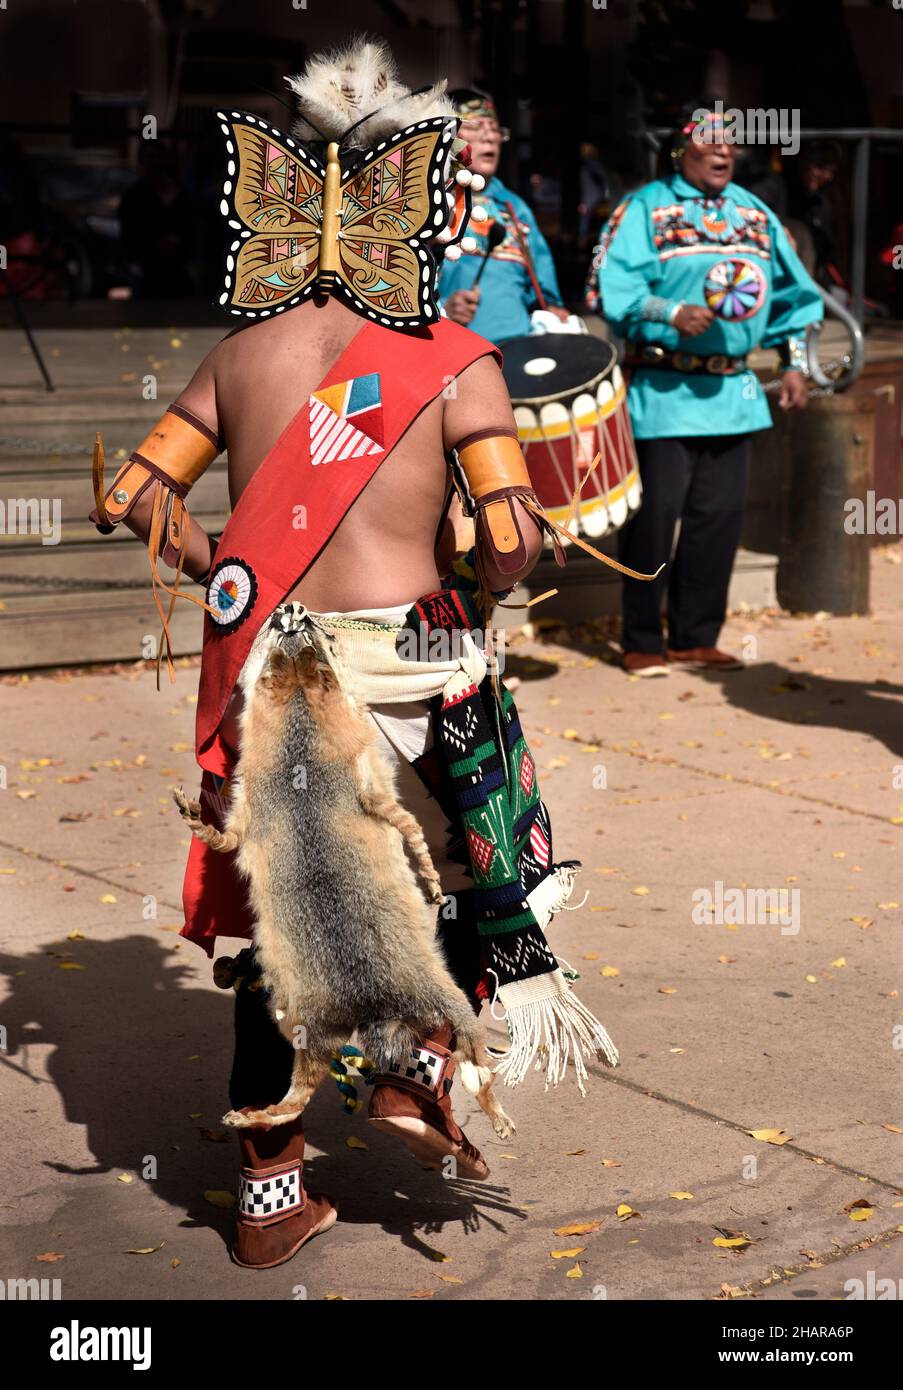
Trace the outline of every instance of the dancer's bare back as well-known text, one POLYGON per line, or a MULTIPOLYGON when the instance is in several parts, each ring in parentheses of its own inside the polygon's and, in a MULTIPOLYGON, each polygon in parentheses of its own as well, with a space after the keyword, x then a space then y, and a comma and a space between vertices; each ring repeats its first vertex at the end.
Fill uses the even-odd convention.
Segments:
MULTIPOLYGON (((341 611, 406 603, 438 587, 435 545, 449 486, 445 450, 476 429, 515 425, 505 382, 494 359, 483 356, 458 376, 455 391, 430 403, 413 422, 334 533, 330 542, 286 598, 297 598, 314 611, 341 611)), ((233 508, 267 453, 362 325, 362 320, 335 298, 317 304, 310 300, 285 314, 240 330, 225 338, 209 353, 177 401, 226 438, 230 500, 233 508)), ((203 530, 193 522, 185 569, 196 578, 206 572, 213 554, 203 530)), ((521 509, 521 529, 529 540, 531 569, 542 543, 533 520, 521 509)), ((135 530, 143 534, 145 519, 136 507, 130 519, 135 530)))

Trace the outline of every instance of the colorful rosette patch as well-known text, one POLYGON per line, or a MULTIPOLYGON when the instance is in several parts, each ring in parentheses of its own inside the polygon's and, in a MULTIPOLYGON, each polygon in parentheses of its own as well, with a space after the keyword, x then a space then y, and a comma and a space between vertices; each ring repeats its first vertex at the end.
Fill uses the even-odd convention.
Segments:
POLYGON ((207 593, 207 602, 211 610, 211 617, 222 632, 231 632, 238 628, 250 613, 258 595, 257 580, 250 566, 235 557, 225 559, 217 565, 211 577, 207 593))
POLYGON ((717 316, 725 320, 738 321, 751 317, 761 308, 766 292, 766 284, 764 275, 760 268, 752 262, 744 259, 728 259, 716 264, 707 275, 704 284, 704 296, 706 304, 717 316))

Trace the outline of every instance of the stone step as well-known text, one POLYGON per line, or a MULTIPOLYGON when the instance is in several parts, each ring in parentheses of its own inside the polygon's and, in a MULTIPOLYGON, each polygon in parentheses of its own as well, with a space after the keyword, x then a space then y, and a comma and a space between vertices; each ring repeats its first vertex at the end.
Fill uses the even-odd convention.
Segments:
MULTIPOLYGON (((0 624, 0 671, 18 671, 51 666, 145 659, 155 655, 162 625, 148 586, 142 590, 128 591, 48 592, 3 597, 0 624)), ((176 657, 197 654, 202 646, 203 611, 193 603, 179 601, 169 625, 176 657)), ((190 583, 186 588, 200 597, 202 590, 190 583)))
MULTIPOLYGON (((531 609, 521 606, 496 610, 496 622, 503 627, 514 627, 537 618, 559 618, 573 623, 620 614, 621 575, 586 555, 576 555, 571 546, 567 566, 561 570, 551 558, 543 558, 525 584, 518 587, 507 602, 512 605, 519 605, 549 589, 557 588, 559 593, 531 609)), ((728 595, 729 611, 777 607, 776 584, 777 556, 740 549, 737 554, 728 595)), ((616 542, 609 536, 596 547, 614 556, 616 542)))
MULTIPOLYGON (((0 548, 4 538, 12 539, 18 513, 11 503, 17 499, 45 499, 53 513, 52 503, 58 499, 60 515, 64 524, 63 545, 75 537, 67 523, 85 522, 94 505, 90 458, 88 454, 85 458, 60 458, 52 468, 46 459, 25 461, 17 465, 0 457, 0 548)), ((203 515, 229 509, 227 466, 223 459, 214 463, 192 488, 188 500, 189 512, 200 520, 203 515)), ((106 489, 111 485, 120 462, 109 458, 105 478, 106 489)))

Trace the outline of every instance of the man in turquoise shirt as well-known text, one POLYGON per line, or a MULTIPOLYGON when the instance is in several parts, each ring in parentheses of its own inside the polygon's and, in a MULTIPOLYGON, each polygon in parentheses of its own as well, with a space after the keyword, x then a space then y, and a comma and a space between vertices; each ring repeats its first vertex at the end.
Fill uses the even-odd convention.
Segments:
POLYGON ((527 266, 530 262, 546 307, 558 317, 567 318, 569 313, 563 308, 552 255, 529 206, 496 176, 502 144, 509 136, 499 125, 495 105, 487 94, 468 88, 449 93, 462 123, 459 133, 471 146, 471 171, 485 177, 486 189, 473 196, 474 206, 482 206, 488 215, 483 222, 471 221, 460 258, 444 260, 438 287, 441 303, 448 317, 495 343, 531 332, 531 312, 541 306, 527 266), (492 248, 478 285, 474 284, 495 225, 504 232, 504 237, 492 248))
POLYGON ((619 558, 630 567, 648 573, 670 557, 677 521, 682 527, 673 561, 656 583, 625 579, 623 589, 623 645, 625 670, 640 675, 668 674, 669 663, 723 668, 740 664, 715 645, 725 616, 728 586, 742 524, 752 432, 771 427, 771 414, 762 389, 745 356, 759 346, 778 348, 784 373, 778 403, 782 409, 803 408, 807 401, 804 336, 807 326, 822 319, 822 299, 772 212, 757 197, 731 182, 735 155, 718 114, 701 107, 677 131, 672 156, 676 172, 639 189, 615 210, 596 249, 590 287, 598 286, 598 306, 616 335, 628 340, 626 361, 632 368, 628 399, 643 485, 643 506, 619 534, 619 558), (668 645, 666 651, 660 617, 664 586, 668 592, 668 645))

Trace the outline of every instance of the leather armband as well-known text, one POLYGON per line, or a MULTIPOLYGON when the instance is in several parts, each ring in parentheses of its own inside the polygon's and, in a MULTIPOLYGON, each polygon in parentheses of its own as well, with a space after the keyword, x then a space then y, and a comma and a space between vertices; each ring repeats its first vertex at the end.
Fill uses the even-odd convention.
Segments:
MULTIPOLYGON (((139 499, 157 480, 182 502, 189 490, 221 451, 222 443, 213 431, 190 412, 177 405, 172 405, 138 448, 122 466, 105 496, 102 491, 102 475, 99 479, 95 467, 95 509, 89 517, 106 535, 128 516, 139 499)), ((183 508, 175 508, 178 526, 183 508)))
MULTIPOLYGON (((492 595, 487 592, 480 565, 480 548, 491 554, 494 567, 504 575, 514 574, 526 564, 526 548, 512 501, 517 498, 545 536, 551 540, 557 564, 564 567, 566 560, 561 537, 615 570, 637 580, 655 580, 664 568, 664 562, 652 575, 638 572, 598 550, 573 529, 567 529, 547 516, 534 491, 515 431, 503 427, 481 431, 462 440, 452 452, 454 480, 467 515, 475 516, 477 540, 476 569, 480 578, 483 612, 490 612, 492 595)), ((602 458, 598 453, 572 498, 571 510, 574 514, 582 486, 602 458)))
POLYGON ((104 450, 101 435, 96 435, 92 474, 96 508, 89 515, 101 534, 110 534, 120 522, 127 518, 140 498, 147 494, 153 503, 147 542, 154 597, 162 620, 164 641, 161 645, 157 672, 165 646, 171 681, 174 675, 168 624, 176 597, 185 597, 205 608, 205 602, 179 590, 191 520, 184 500, 188 492, 222 450, 222 441, 204 422, 179 405, 173 403, 139 447, 120 468, 110 488, 104 493, 104 450), (160 558, 177 571, 172 588, 160 578, 157 565, 160 558), (157 589, 163 589, 172 597, 168 615, 164 613, 157 589))
POLYGON ((491 556, 493 566, 503 575, 516 574, 527 563, 527 549, 512 500, 525 497, 535 500, 535 493, 515 431, 503 428, 479 431, 463 440, 453 450, 459 487, 462 481, 467 492, 462 499, 466 512, 476 517, 476 537, 479 550, 491 556))

